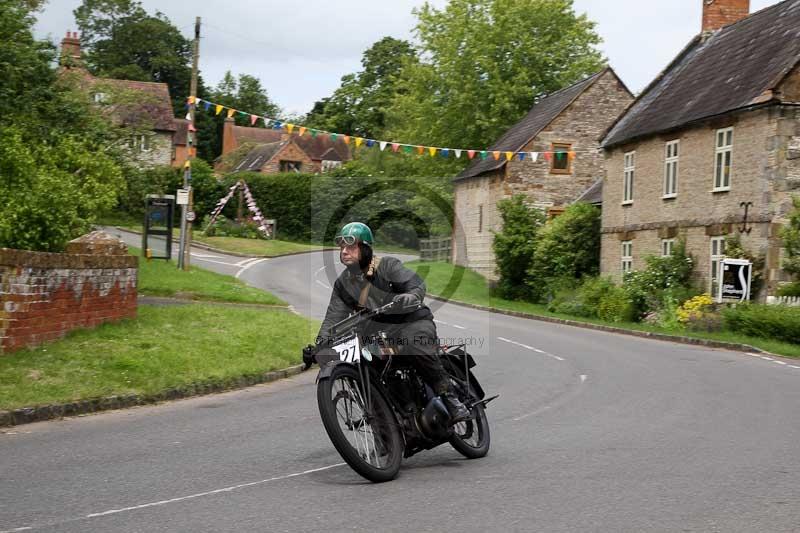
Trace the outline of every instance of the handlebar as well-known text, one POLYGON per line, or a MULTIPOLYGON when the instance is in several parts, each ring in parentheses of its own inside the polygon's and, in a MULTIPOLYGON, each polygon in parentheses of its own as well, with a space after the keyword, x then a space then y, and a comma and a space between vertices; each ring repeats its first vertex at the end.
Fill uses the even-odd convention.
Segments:
POLYGON ((384 313, 396 307, 399 303, 394 301, 373 310, 366 309, 358 312, 347 318, 333 325, 329 331, 332 336, 335 337, 339 336, 344 331, 352 329, 362 323, 374 317, 384 313))

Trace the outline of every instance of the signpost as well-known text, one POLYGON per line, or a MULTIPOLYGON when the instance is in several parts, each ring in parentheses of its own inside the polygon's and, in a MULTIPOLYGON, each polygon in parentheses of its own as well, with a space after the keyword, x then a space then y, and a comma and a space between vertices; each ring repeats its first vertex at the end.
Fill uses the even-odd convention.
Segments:
POLYGON ((720 263, 719 287, 717 297, 717 302, 743 302, 749 300, 750 296, 752 272, 752 264, 749 260, 725 258, 720 263))

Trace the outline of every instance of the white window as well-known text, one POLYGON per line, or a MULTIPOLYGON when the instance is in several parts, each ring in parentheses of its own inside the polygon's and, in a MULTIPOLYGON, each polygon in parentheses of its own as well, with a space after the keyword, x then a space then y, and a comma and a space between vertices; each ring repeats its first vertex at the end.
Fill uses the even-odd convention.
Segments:
POLYGON ((666 143, 665 150, 664 192, 663 198, 675 198, 677 194, 678 166, 679 162, 679 140, 675 140, 666 143))
POLYGON ((633 245, 632 241, 622 241, 621 264, 621 269, 623 274, 631 271, 633 266, 633 245))
POLYGON ((715 152, 714 191, 725 191, 730 190, 731 176, 733 141, 733 127, 722 129, 716 131, 715 152))
POLYGON ((103 92, 93 93, 93 99, 95 103, 104 103, 108 101, 108 94, 103 92))
POLYGON ((633 202, 633 192, 635 168, 635 151, 624 154, 624 167, 623 204, 628 204, 633 202))
POLYGON ((725 256, 725 237, 712 237, 710 244, 710 288, 712 297, 716 294, 718 287, 719 271, 721 263, 725 256))
POLYGON ((672 255, 674 251, 675 239, 663 239, 661 248, 662 248, 661 252, 662 257, 668 257, 672 255))
POLYGON ((134 135, 131 140, 130 145, 132 150, 136 152, 149 152, 151 148, 150 143, 150 139, 148 135, 141 134, 143 135, 134 135))

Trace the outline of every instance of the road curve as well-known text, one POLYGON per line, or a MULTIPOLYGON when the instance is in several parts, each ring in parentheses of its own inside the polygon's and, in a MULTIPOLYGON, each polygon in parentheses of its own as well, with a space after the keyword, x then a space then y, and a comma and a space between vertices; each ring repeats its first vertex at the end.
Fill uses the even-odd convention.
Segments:
MULTIPOLYGON (((470 342, 478 364, 476 373, 487 391, 502 395, 489 406, 493 447, 487 458, 468 462, 447 446, 407 459, 397 480, 383 485, 369 485, 342 463, 325 434, 316 409, 313 371, 288 380, 231 393, 82 418, 16 427, 0 436, 0 531, 24 530, 37 531, 446 531, 800 531, 800 365, 796 361, 662 342, 504 316, 432 301, 441 337, 470 342)), ((315 253, 242 264, 243 259, 197 250, 196 265, 235 275, 252 285, 271 290, 308 316, 322 318, 337 267, 334 254, 315 253)))

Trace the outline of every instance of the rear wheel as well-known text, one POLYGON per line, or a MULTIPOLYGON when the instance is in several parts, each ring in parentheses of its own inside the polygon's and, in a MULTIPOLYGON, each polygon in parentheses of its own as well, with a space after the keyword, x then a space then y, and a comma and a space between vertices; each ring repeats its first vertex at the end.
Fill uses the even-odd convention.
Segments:
POLYGON ((365 393, 357 370, 350 365, 338 365, 333 370, 330 377, 318 383, 317 396, 320 413, 325 429, 336 449, 347 463, 358 473, 370 481, 377 482, 389 481, 395 477, 399 470, 403 453, 403 442, 392 411, 387 402, 374 386, 370 383, 371 413, 367 410, 365 393))
MULTIPOLYGON (((483 457, 487 455, 490 447, 490 433, 488 419, 483 405, 479 404, 472 408, 472 418, 458 423, 453 426, 453 433, 449 440, 451 446, 468 459, 474 459, 483 457)), ((462 401, 466 403, 479 400, 471 386, 470 394, 466 394, 465 381, 460 379, 451 379, 451 386, 462 401)))

